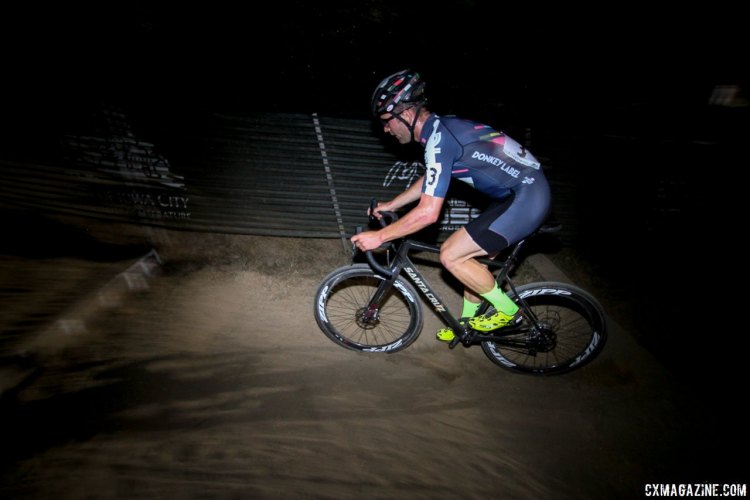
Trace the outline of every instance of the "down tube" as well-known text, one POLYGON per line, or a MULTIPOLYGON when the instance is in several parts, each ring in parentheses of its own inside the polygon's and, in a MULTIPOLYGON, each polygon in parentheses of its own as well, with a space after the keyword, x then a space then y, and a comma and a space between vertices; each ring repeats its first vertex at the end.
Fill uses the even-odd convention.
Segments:
POLYGON ((424 278, 408 257, 402 269, 406 274, 410 280, 420 291, 432 306, 436 313, 438 313, 445 322, 449 326, 455 331, 459 331, 461 327, 457 320, 449 311, 442 300, 424 278))

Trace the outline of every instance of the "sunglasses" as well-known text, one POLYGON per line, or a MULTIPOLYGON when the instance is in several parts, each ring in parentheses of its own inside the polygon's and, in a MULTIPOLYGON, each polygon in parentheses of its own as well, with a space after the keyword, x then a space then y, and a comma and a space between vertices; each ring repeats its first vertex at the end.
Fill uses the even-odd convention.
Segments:
POLYGON ((383 127, 387 126, 391 120, 393 120, 398 115, 394 114, 391 114, 391 116, 387 118, 384 118, 380 117, 379 119, 383 127))

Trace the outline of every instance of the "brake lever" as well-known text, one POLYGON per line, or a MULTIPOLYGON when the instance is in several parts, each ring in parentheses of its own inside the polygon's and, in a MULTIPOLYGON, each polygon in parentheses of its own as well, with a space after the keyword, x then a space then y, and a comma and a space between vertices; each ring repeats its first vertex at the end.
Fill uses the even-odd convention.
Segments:
MULTIPOLYGON (((352 258, 354 258, 357 254, 359 250, 355 243, 353 241, 352 244, 352 258)), ((362 226, 357 226, 356 225, 354 235, 359 234, 363 232, 363 230, 362 226)))
POLYGON ((377 208, 377 203, 376 198, 372 197, 370 201, 370 207, 368 212, 369 218, 369 222, 371 223, 378 219, 374 216, 375 210, 376 206, 377 208))

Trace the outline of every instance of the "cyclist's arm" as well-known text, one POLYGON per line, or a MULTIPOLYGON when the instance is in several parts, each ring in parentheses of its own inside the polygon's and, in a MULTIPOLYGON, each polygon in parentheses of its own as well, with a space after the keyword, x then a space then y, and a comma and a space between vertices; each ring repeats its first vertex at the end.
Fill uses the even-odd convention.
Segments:
POLYGON ((379 211, 395 211, 407 205, 420 199, 424 177, 423 175, 413 184, 407 189, 389 201, 377 204, 374 215, 380 218, 379 211))
POLYGON ((444 198, 431 196, 426 194, 420 194, 418 204, 406 214, 393 223, 385 227, 379 231, 381 240, 381 244, 390 241, 415 233, 428 226, 438 221, 444 200, 444 198))
POLYGON ((364 251, 371 250, 377 248, 384 243, 415 233, 431 224, 435 223, 439 218, 444 198, 436 197, 425 194, 421 194, 419 200, 419 204, 402 217, 393 223, 377 231, 367 231, 354 236, 350 239, 357 247, 364 251))

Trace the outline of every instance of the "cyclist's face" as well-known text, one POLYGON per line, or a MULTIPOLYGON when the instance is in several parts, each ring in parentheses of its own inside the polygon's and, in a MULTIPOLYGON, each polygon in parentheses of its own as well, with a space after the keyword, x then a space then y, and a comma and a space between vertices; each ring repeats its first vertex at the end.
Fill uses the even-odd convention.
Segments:
POLYGON ((380 116, 380 120, 385 132, 389 133, 395 137, 401 144, 405 144, 411 142, 412 138, 408 127, 401 120, 397 119, 398 114, 384 114, 380 116))

